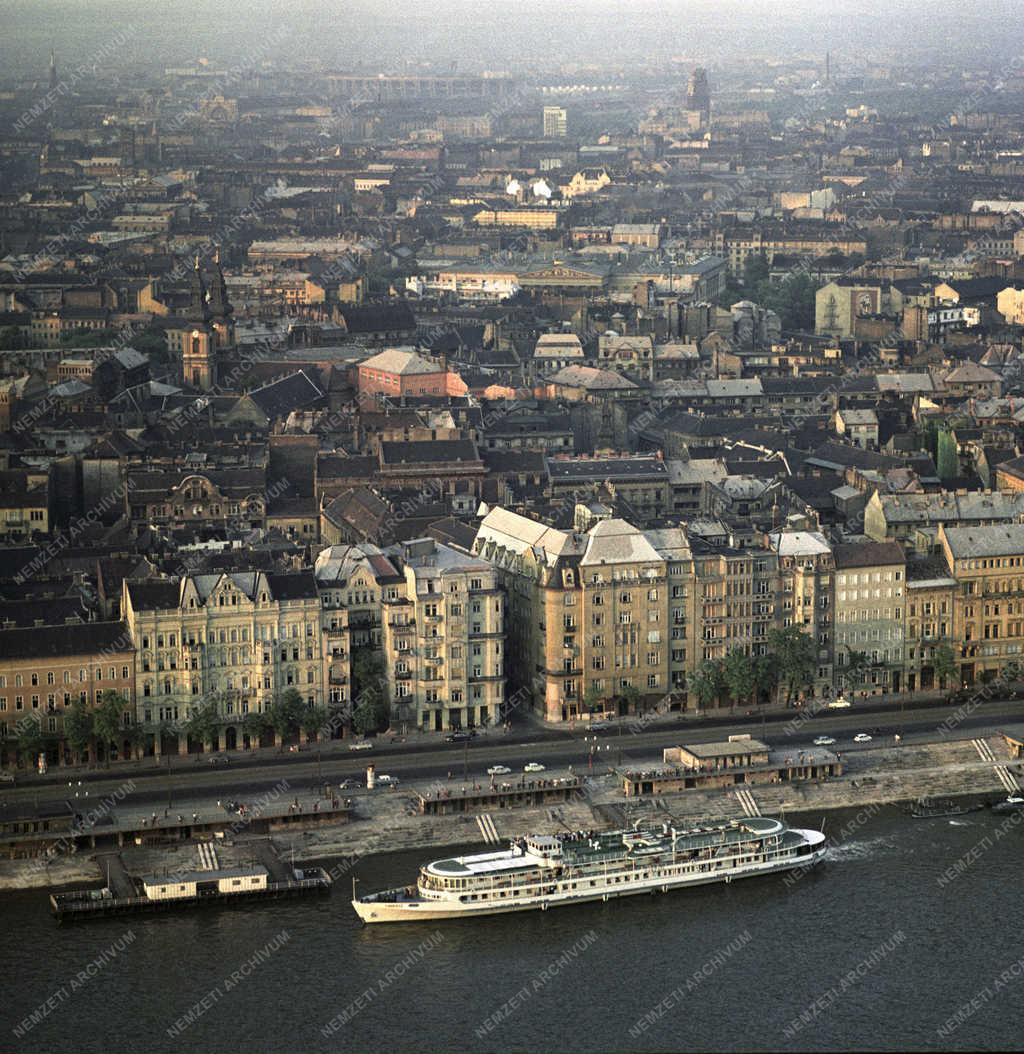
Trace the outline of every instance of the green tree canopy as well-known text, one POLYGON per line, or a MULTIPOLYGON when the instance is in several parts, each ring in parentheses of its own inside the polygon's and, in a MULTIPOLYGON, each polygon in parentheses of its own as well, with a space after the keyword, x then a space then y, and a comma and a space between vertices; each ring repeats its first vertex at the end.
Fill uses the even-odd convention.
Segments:
POLYGON ((767 638, 768 651, 773 655, 787 690, 787 701, 792 698, 795 688, 808 684, 812 680, 817 663, 817 651, 814 639, 810 634, 804 633, 797 625, 771 630, 767 638))
POLYGON ((60 337, 61 344, 84 348, 102 347, 113 343, 119 338, 119 329, 112 327, 108 327, 99 330, 73 329, 62 333, 60 337))
POLYGON ((302 730, 310 737, 314 737, 318 739, 328 720, 328 712, 326 707, 319 706, 305 708, 300 720, 302 730))
POLYGON ((604 699, 601 691, 592 683, 587 688, 584 694, 582 701, 584 709, 591 713, 604 709, 604 699))
POLYGON ((34 719, 28 719, 20 723, 18 735, 18 754, 27 764, 32 764, 44 748, 45 743, 40 722, 34 719))
POLYGON ((283 694, 271 707, 268 715, 273 729, 282 739, 297 732, 301 726, 305 708, 299 692, 294 688, 289 688, 283 694))
POLYGON ((351 667, 353 686, 353 693, 355 697, 362 696, 370 689, 380 690, 385 679, 385 669, 383 657, 380 651, 365 646, 354 650, 352 654, 351 667))
POLYGON ((26 340, 18 326, 8 326, 0 330, 0 351, 12 351, 22 349, 26 344, 26 340))
POLYGON ((64 713, 63 720, 64 736, 66 741, 73 752, 80 757, 85 753, 94 734, 94 718, 86 703, 79 698, 64 713))
POLYGON ((188 735, 205 745, 213 746, 217 741, 220 724, 216 700, 208 700, 194 708, 186 724, 186 730, 188 735))
POLYGON ((640 706, 643 697, 641 692, 632 684, 628 684, 621 688, 618 694, 625 704, 627 712, 637 712, 640 706))
POLYGON ((935 675, 943 683, 957 679, 959 674, 955 653, 950 645, 946 643, 941 643, 935 647, 932 658, 932 664, 935 675))
POLYGON ((107 691, 102 694, 100 702, 96 706, 93 717, 96 738, 105 745, 109 765, 109 747, 117 742, 124 730, 123 717, 124 713, 130 709, 130 705, 124 697, 114 691, 107 691))
POLYGON ((725 690, 725 686, 721 664, 712 660, 704 660, 698 668, 688 678, 687 682, 688 690, 697 696, 699 704, 704 707, 709 707, 716 701, 725 690))
POLYGON ((251 741, 257 741, 271 726, 269 717, 266 713, 250 712, 244 715, 242 722, 243 731, 249 736, 251 741))
POLYGON ((774 656, 770 655, 758 655, 753 662, 753 671, 755 683, 755 691, 759 693, 763 691, 772 691, 778 683, 779 673, 778 666, 774 656))
POLYGON ((739 648, 733 648, 726 654, 722 669, 722 677, 725 685, 731 697, 737 702, 749 699, 757 687, 757 679, 755 669, 755 660, 746 654, 739 648))

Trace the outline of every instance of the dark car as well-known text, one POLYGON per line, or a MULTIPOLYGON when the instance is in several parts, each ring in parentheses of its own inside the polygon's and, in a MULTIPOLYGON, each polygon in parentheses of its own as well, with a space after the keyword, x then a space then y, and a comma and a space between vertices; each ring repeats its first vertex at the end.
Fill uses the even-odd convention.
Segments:
POLYGON ((209 756, 208 761, 209 765, 226 765, 230 763, 230 758, 228 754, 224 753, 216 753, 209 756))
POLYGON ((229 800, 223 803, 223 808, 230 813, 237 813, 240 809, 240 805, 237 801, 229 800))
POLYGON ((475 737, 476 733, 473 731, 458 730, 449 734, 445 738, 445 742, 457 742, 468 741, 475 737))
POLYGON ((339 789, 343 791, 350 790, 360 789, 364 787, 363 783, 356 779, 349 778, 342 781, 339 785, 339 789))

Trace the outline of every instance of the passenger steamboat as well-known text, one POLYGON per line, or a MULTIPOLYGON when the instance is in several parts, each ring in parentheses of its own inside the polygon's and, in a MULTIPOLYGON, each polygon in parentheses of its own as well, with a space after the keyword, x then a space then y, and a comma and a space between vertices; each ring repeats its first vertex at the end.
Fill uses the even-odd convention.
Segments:
POLYGON ((564 834, 531 836, 514 840, 506 851, 438 860, 421 867, 418 884, 353 898, 352 906, 364 923, 451 919, 557 907, 577 903, 733 880, 809 866, 821 859, 825 851, 824 833, 789 827, 777 818, 751 817, 678 830, 668 824, 602 833, 584 831, 564 834))

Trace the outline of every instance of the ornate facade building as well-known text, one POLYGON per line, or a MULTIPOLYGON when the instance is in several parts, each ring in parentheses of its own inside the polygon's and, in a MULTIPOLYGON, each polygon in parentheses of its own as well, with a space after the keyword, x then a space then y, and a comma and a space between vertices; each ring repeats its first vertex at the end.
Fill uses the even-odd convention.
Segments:
MULTIPOLYGON (((245 718, 249 713, 264 713, 288 688, 294 688, 310 708, 328 703, 330 659, 324 649, 320 599, 312 572, 274 573, 255 571, 187 576, 180 579, 124 583, 122 609, 136 652, 137 716, 144 725, 154 727, 180 726, 210 700, 216 703, 220 722, 219 745, 222 750, 251 745, 245 718)), ((189 750, 188 736, 181 731, 171 733, 154 746, 157 752, 189 750)))

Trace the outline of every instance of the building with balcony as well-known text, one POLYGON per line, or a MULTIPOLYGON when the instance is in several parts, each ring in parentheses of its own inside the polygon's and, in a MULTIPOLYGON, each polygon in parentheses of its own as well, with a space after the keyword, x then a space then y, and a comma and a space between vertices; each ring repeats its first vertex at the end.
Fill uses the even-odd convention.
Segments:
POLYGON ((1006 524, 980 527, 940 527, 938 539, 949 570, 956 581, 951 635, 962 682, 967 685, 992 680, 1006 667, 1020 663, 1024 638, 1024 524, 1006 524))
POLYGON ((817 666, 813 686, 815 694, 830 694, 833 689, 833 658, 834 632, 832 604, 835 568, 833 551, 821 532, 794 530, 783 530, 768 534, 770 548, 777 554, 781 589, 781 624, 783 628, 793 625, 812 636, 817 646, 817 666))
POLYGON ((899 692, 903 686, 904 652, 904 610, 906 602, 906 559, 902 545, 896 542, 863 542, 837 545, 834 551, 835 571, 835 668, 837 689, 855 692, 899 692))
POLYGON ((330 661, 324 654, 320 599, 315 578, 309 571, 284 573, 252 572, 189 575, 175 580, 124 581, 122 607, 135 654, 136 718, 151 729, 176 726, 171 732, 156 736, 153 751, 185 753, 202 745, 190 742, 183 726, 199 708, 213 701, 221 724, 217 741, 220 750, 252 745, 245 718, 250 713, 263 713, 291 687, 309 707, 326 705, 330 661))
POLYGON ((750 657, 766 654, 768 633, 779 625, 780 603, 779 555, 771 548, 747 548, 692 536, 694 575, 694 665, 698 666, 705 661, 722 661, 730 651, 738 649, 750 657))
POLYGON ((944 560, 908 561, 906 568, 906 581, 904 631, 904 684, 907 691, 924 691, 947 687, 935 673, 936 650, 943 645, 951 648, 955 654, 960 648, 951 638, 958 583, 950 574, 944 560))
POLYGON ((620 714, 642 711, 647 700, 678 692, 677 706, 683 705, 686 668, 693 658, 693 562, 686 533, 678 528, 644 532, 620 519, 602 519, 586 532, 558 530, 499 507, 483 518, 474 543, 474 552, 494 566, 508 597, 509 668, 514 687, 548 722, 572 721, 587 712, 617 709, 620 714))
POLYGON ((500 720, 505 696, 505 599, 494 568, 487 562, 458 551, 431 538, 421 538, 395 545, 387 551, 389 560, 398 570, 398 577, 385 588, 382 599, 382 640, 393 721, 435 731, 486 726, 500 720))

